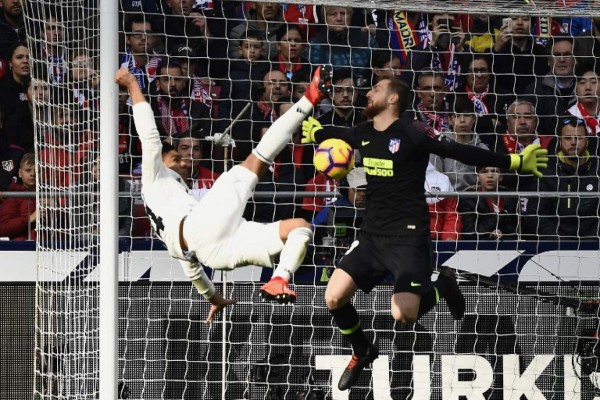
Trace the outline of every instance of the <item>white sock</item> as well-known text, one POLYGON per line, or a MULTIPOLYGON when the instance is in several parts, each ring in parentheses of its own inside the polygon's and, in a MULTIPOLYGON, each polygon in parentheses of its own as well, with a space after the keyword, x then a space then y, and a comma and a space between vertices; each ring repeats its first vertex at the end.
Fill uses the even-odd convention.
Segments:
POLYGON ((301 264, 307 251, 307 247, 311 240, 313 233, 312 229, 304 227, 294 229, 290 232, 283 248, 280 254, 280 260, 279 264, 273 273, 273 277, 281 277, 289 281, 301 264))
POLYGON ((294 104, 291 108, 276 120, 262 137, 259 143, 252 151, 254 155, 267 164, 271 164, 275 158, 285 147, 290 141, 293 132, 307 116, 311 113, 313 106, 304 96, 299 101, 294 104))

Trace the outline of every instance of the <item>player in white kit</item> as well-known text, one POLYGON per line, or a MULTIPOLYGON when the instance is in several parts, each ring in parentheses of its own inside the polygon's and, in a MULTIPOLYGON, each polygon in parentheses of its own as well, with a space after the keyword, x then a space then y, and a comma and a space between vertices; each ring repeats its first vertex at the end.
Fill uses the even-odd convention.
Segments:
POLYGON ((215 289, 213 284, 204 271, 203 266, 226 270, 248 265, 259 265, 272 267, 275 256, 280 255, 279 264, 273 274, 273 278, 260 289, 262 298, 278 301, 282 303, 294 301, 297 295, 288 287, 288 281, 301 264, 312 236, 311 226, 306 220, 299 218, 289 219, 266 224, 247 221, 241 217, 259 179, 265 174, 275 158, 291 140, 292 133, 312 111, 313 107, 326 97, 331 89, 331 70, 321 66, 315 73, 312 81, 303 98, 273 123, 251 154, 241 163, 219 177, 207 194, 198 201, 191 195, 180 173, 182 165, 179 158, 167 146, 164 150, 155 122, 155 117, 134 76, 126 69, 120 69, 115 76, 115 82, 129 91, 133 105, 133 118, 142 146, 142 196, 155 233, 165 244, 171 256, 179 260, 185 273, 199 292, 212 304, 207 321, 226 306, 236 302, 232 299, 224 299, 215 289))

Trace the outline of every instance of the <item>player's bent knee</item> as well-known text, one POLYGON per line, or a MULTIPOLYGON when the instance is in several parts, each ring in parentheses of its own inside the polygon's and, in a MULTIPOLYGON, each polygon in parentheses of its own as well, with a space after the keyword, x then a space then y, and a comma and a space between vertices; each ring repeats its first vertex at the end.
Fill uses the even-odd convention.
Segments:
POLYGON ((280 236, 283 241, 286 241, 291 232, 297 230, 310 239, 313 233, 312 227, 310 223, 304 219, 300 218, 290 219, 281 221, 280 226, 280 236))
POLYGON ((348 300, 330 291, 326 291, 325 296, 325 302, 329 310, 335 310, 340 308, 345 305, 348 301, 348 300))
POLYGON ((407 312, 399 309, 392 309, 391 311, 393 319, 395 320, 402 323, 412 323, 417 321, 418 314, 416 312, 414 313, 407 312))

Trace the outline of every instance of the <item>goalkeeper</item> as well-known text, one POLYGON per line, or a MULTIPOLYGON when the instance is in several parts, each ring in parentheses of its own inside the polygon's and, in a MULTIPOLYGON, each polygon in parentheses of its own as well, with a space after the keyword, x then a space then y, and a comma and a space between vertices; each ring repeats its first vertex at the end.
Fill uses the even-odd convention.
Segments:
POLYGON ((465 300, 457 284, 454 271, 446 268, 442 269, 435 284, 431 282, 432 268, 429 214, 423 188, 430 153, 458 160, 469 165, 486 165, 533 173, 540 178, 538 168, 547 166, 547 153, 537 145, 530 145, 520 154, 499 154, 479 148, 457 143, 441 135, 425 123, 414 121, 404 112, 411 96, 409 87, 397 78, 384 78, 367 93, 367 106, 363 114, 371 121, 361 123, 353 128, 324 128, 313 117, 303 122, 303 143, 319 142, 332 137, 343 139, 360 152, 367 175, 367 200, 360 235, 339 262, 328 283, 325 295, 326 304, 341 331, 349 340, 353 349, 353 356, 338 384, 339 390, 346 390, 355 383, 364 367, 378 357, 378 347, 372 344, 361 329, 359 315, 350 300, 358 289, 368 293, 390 272, 394 277, 394 292, 391 299, 391 312, 394 319, 406 323, 414 322, 437 304, 440 298, 444 298, 454 318, 461 319, 465 311, 465 300))
POLYGON ((322 99, 326 97, 330 87, 330 70, 318 68, 306 93, 287 113, 273 124, 246 160, 218 178, 209 192, 198 202, 189 192, 179 172, 179 158, 161 143, 152 110, 145 98, 134 76, 126 69, 120 69, 115 76, 115 82, 128 89, 133 105, 133 117, 142 145, 142 196, 155 233, 165 244, 171 256, 179 260, 185 273, 199 292, 212 304, 207 318, 210 322, 215 314, 236 301, 225 299, 218 293, 204 271, 203 265, 216 269, 231 269, 248 265, 259 265, 273 267, 273 260, 279 253, 280 259, 272 279, 260 289, 262 297, 280 302, 295 301, 296 295, 288 286, 288 282, 303 260, 307 246, 312 237, 312 230, 307 220, 296 218, 265 224, 247 221, 241 217, 245 207, 259 179, 268 169, 273 160, 291 140, 292 132, 322 99))

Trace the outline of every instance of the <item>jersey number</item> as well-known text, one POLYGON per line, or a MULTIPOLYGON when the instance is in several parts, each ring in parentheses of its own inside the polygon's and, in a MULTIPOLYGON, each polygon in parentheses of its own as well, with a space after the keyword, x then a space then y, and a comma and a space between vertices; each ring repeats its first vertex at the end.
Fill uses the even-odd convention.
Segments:
POLYGON ((161 231, 164 231, 164 226, 162 217, 157 217, 153 212, 147 205, 145 208, 147 214, 150 218, 151 219, 151 223, 156 233, 159 237, 162 237, 161 231))

